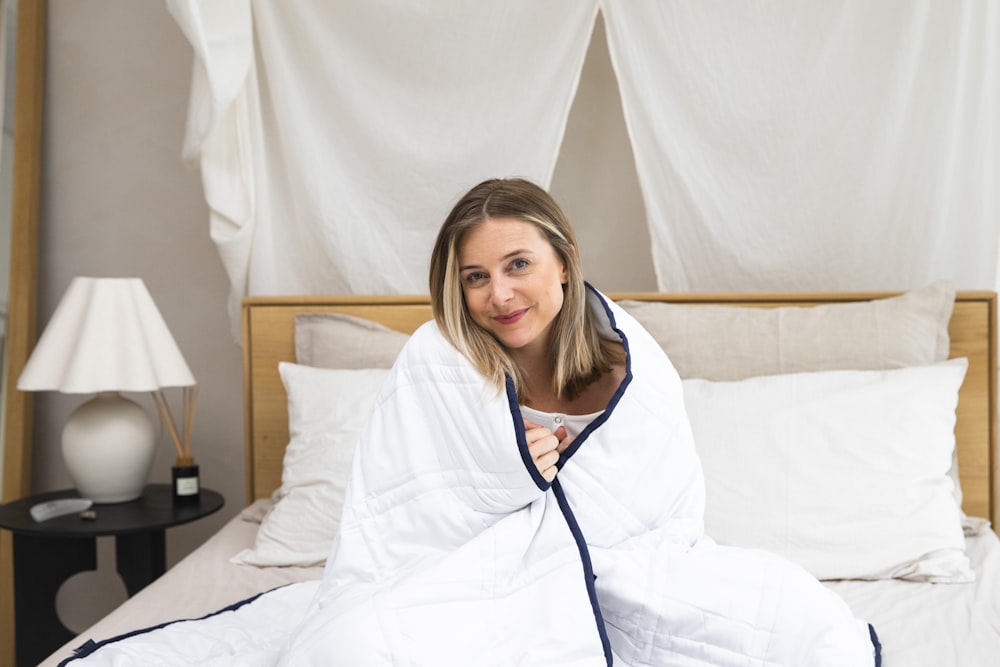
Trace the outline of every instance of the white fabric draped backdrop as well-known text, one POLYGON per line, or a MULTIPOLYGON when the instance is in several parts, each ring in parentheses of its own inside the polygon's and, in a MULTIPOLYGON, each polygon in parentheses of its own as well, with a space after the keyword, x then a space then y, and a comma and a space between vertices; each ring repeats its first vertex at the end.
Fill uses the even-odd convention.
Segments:
POLYGON ((231 280, 235 304, 245 294, 426 293, 428 257, 438 228, 454 201, 474 183, 492 176, 518 175, 549 184, 596 15, 596 0, 506 0, 502 3, 369 1, 257 0, 171 0, 168 6, 195 48, 196 59, 185 156, 199 160, 212 217, 211 228, 231 280))
POLYGON ((211 230, 232 284, 232 308, 247 294, 366 293, 426 293, 426 262, 439 224, 457 197, 483 177, 521 175, 549 185, 597 12, 602 10, 646 209, 659 290, 670 291, 902 289, 946 277, 962 288, 996 287, 1000 204, 1000 4, 989 0, 846 0, 811 4, 790 0, 740 3, 723 0, 507 0, 497 3, 342 0, 165 0, 195 52, 185 157, 199 165, 211 214, 211 230))
POLYGON ((984 0, 848 0, 825 2, 696 0, 663 3, 605 0, 605 19, 648 216, 659 288, 665 291, 799 290, 907 288, 945 277, 964 287, 991 288, 996 284, 1000 197, 1000 3, 984 0))

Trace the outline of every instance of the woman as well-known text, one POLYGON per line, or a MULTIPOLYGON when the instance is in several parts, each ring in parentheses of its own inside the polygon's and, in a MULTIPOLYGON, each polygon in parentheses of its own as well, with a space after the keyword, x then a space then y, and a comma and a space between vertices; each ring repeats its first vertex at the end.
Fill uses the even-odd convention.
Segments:
MULTIPOLYGON (((561 210, 544 191, 528 181, 512 179, 507 181, 491 180, 476 186, 456 205, 441 229, 431 257, 430 286, 432 309, 442 334, 500 389, 510 375, 523 412, 538 416, 543 412, 584 417, 604 410, 625 376, 625 352, 620 339, 600 337, 592 311, 587 307, 585 286, 573 232, 561 210)), ((529 447, 541 474, 550 483, 555 476, 558 456, 569 445, 565 427, 557 423, 555 440, 546 428, 527 421, 529 447)))
POLYGON ((842 601, 799 568, 765 553, 717 546, 703 534, 704 486, 676 372, 655 342, 631 317, 584 282, 573 229, 546 191, 521 179, 482 182, 460 199, 440 229, 430 262, 430 288, 434 320, 420 328, 405 346, 376 405, 357 452, 341 526, 314 606, 284 653, 285 664, 318 664, 332 657, 344 665, 612 665, 723 665, 868 666, 877 664, 874 632, 854 618, 842 601))

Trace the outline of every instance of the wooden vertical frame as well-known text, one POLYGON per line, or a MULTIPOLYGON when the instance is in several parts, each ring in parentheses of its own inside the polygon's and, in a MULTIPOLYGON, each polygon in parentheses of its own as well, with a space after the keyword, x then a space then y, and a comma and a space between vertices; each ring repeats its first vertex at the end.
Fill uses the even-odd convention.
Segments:
MULTIPOLYGON (((11 204, 11 258, 4 389, 3 477, 2 498, 4 502, 30 494, 32 409, 31 395, 16 389, 17 379, 36 341, 39 216, 46 21, 46 0, 17 0, 17 40, 16 47, 12 191, 11 204)), ((0 529, 0 664, 13 665, 15 660, 14 629, 12 534, 0 529)))

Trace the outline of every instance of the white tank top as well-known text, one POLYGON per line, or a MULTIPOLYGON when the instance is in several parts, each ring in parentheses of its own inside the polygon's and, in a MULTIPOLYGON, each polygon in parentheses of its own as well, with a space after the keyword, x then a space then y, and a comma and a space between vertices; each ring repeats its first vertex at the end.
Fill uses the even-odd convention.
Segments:
POLYGON ((553 433, 560 426, 565 427, 569 437, 575 438, 590 422, 603 413, 602 411, 584 415, 571 415, 560 413, 552 413, 544 412, 525 406, 521 405, 520 409, 523 417, 527 420, 550 429, 553 433))

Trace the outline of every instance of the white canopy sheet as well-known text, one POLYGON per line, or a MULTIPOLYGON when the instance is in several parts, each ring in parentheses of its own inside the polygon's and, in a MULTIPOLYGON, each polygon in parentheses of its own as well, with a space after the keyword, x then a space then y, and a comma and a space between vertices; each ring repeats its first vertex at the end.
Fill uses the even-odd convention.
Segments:
POLYGON ((748 3, 696 0, 664 3, 603 0, 609 47, 618 79, 649 222, 659 289, 666 291, 798 290, 907 288, 946 278, 965 288, 992 288, 996 281, 1000 203, 1000 4, 986 0, 926 1, 900 0, 803 3, 784 0, 748 3))
MULTIPOLYGON (((425 293, 426 263, 436 230, 457 196, 485 177, 519 175, 549 185, 597 12, 602 10, 648 217, 658 287, 664 291, 903 289, 947 278, 963 289, 996 287, 1000 201, 1000 4, 987 0, 800 3, 793 0, 740 3, 717 0, 638 2, 634 0, 508 0, 503 3, 275 0, 165 0, 193 46, 195 56, 185 157, 200 165, 214 238, 231 281, 233 312, 246 294, 425 293)), ((649 252, 644 238, 636 240, 635 254, 649 252)))
POLYGON ((201 163, 213 234, 229 274, 236 300, 247 294, 378 293, 426 293, 427 262, 437 229, 455 200, 476 181, 495 176, 518 175, 549 184, 596 15, 597 0, 507 0, 501 3, 383 1, 316 2, 312 0, 168 0, 168 6, 194 47, 196 55, 185 156, 201 163))

